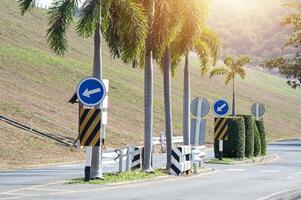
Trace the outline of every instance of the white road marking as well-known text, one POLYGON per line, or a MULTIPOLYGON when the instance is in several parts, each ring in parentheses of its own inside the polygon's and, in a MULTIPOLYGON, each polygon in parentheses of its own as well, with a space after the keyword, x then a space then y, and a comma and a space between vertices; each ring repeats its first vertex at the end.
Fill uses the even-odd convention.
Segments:
POLYGON ((246 171, 246 169, 234 168, 232 169, 226 169, 226 171, 246 171))

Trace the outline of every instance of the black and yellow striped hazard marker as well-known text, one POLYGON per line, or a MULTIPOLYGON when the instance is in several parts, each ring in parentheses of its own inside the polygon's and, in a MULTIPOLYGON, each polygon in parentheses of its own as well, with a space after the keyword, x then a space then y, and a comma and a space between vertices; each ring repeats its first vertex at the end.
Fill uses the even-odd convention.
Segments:
POLYGON ((81 146, 100 146, 100 135, 101 115, 101 110, 99 109, 86 109, 82 108, 81 110, 80 108, 80 119, 79 126, 80 138, 80 142, 81 146))
POLYGON ((217 117, 214 120, 214 136, 215 140, 228 140, 228 120, 227 118, 217 117))

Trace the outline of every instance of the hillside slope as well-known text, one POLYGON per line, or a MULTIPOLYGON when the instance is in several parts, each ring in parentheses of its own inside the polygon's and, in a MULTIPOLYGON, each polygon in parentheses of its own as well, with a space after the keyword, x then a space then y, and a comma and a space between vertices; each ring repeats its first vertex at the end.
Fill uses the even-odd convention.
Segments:
MULTIPOLYGON (((82 78, 90 75, 92 70, 92 57, 93 53, 92 38, 84 39, 77 37, 74 31, 70 31, 68 38, 70 44, 68 53, 63 57, 56 56, 46 45, 45 31, 47 26, 46 10, 36 10, 31 14, 20 16, 15 1, 7 0, 2 0, 0 6, 0 114, 16 119, 28 125, 31 114, 37 114, 77 131, 77 106, 66 103, 74 92, 76 85, 82 78)), ((107 140, 110 147, 131 144, 140 144, 143 140, 143 70, 130 68, 119 61, 111 59, 109 52, 105 47, 104 56, 104 78, 110 79, 109 101, 109 119, 107 140)), ((291 89, 285 84, 285 80, 255 71, 248 70, 246 79, 238 83, 237 109, 239 113, 249 113, 251 104, 257 101, 263 102, 267 107, 267 112, 265 118, 269 140, 297 137, 301 137, 301 91, 291 89)), ((224 86, 222 78, 210 79, 201 77, 198 68, 198 62, 194 59, 192 63, 191 75, 192 97, 201 96, 208 98, 212 103, 215 98, 226 98, 231 101, 231 86, 224 86)), ((172 90, 174 129, 175 135, 180 135, 182 127, 182 72, 183 68, 179 67, 177 75, 172 82, 172 90)), ((156 68, 154 76, 155 80, 154 91, 154 132, 157 136, 164 128, 162 77, 160 70, 156 68)), ((9 138, 7 132, 14 132, 14 134, 21 134, 10 127, 0 124, 1 140, 13 145, 14 141, 9 138)), ((212 130, 213 114, 208 115, 208 129, 207 140, 212 142, 212 130)), ((35 126, 50 130, 51 126, 39 120, 34 121, 35 126)), ((58 154, 62 157, 70 157, 65 148, 57 148, 58 154)), ((0 159, 9 160, 5 149, 0 150, 0 159)), ((26 148, 32 148, 32 144, 16 143, 26 148)), ((40 151, 47 154, 49 150, 42 145, 40 151)), ((82 157, 75 152, 74 157, 82 157)))

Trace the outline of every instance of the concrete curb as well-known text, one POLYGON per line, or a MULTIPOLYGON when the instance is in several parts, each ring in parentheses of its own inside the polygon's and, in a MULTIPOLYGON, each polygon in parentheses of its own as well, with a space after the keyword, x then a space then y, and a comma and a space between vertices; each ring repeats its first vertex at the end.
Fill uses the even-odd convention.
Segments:
POLYGON ((262 157, 258 157, 251 159, 247 159, 239 161, 235 161, 231 163, 210 163, 210 160, 205 162, 207 163, 205 164, 220 165, 257 165, 270 163, 275 161, 279 159, 279 156, 276 154, 272 154, 274 155, 270 155, 262 157))

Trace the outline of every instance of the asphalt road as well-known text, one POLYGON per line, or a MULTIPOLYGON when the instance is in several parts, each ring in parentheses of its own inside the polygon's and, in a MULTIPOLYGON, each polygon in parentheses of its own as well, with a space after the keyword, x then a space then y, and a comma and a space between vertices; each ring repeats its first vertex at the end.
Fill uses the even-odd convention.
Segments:
MULTIPOLYGON (((280 158, 270 163, 251 165, 208 165, 208 167, 215 168, 215 172, 210 174, 200 176, 182 177, 170 178, 136 183, 111 186, 91 185, 75 185, 65 184, 65 180, 82 176, 83 170, 83 166, 79 165, 66 165, 53 167, 12 171, 6 171, 0 172, 0 199, 76 199, 135 200, 146 199, 153 200, 157 199, 176 200, 188 200, 192 199, 199 200, 213 200, 219 199, 228 200, 263 199, 271 197, 276 194, 283 193, 284 200, 290 193, 290 189, 295 195, 295 199, 301 198, 298 191, 301 191, 301 140, 293 140, 273 144, 268 147, 269 154, 277 154, 280 158)), ((164 165, 162 156, 156 158, 157 165, 164 165)), ((110 171, 114 170, 115 166, 107 166, 104 171, 110 171)))

